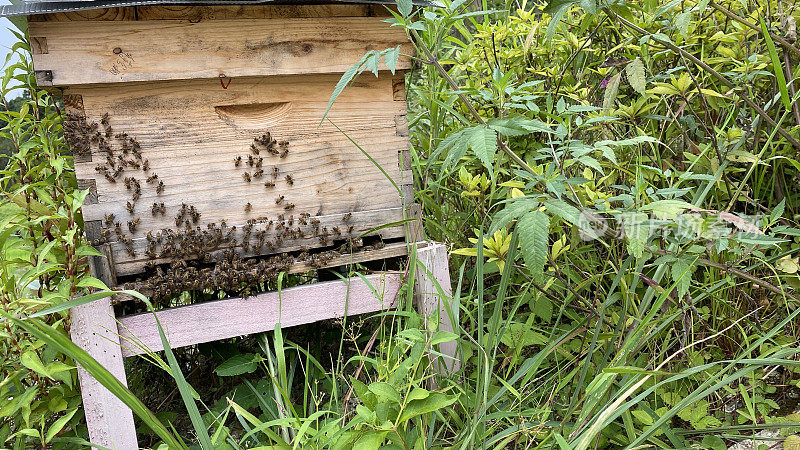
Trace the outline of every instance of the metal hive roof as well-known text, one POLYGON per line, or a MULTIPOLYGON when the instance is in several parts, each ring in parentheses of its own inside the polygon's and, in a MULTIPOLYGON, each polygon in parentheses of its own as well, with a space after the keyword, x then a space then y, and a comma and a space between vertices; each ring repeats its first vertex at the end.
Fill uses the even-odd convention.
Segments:
MULTIPOLYGON (((118 7, 156 5, 248 5, 271 4, 322 4, 327 3, 360 4, 373 4, 377 5, 394 4, 394 0, 343 0, 309 1, 263 0, 193 0, 189 1, 183 0, 31 0, 0 6, 0 17, 26 16, 30 15, 118 7)), ((438 2, 426 0, 411 0, 415 6, 442 6, 438 2)))

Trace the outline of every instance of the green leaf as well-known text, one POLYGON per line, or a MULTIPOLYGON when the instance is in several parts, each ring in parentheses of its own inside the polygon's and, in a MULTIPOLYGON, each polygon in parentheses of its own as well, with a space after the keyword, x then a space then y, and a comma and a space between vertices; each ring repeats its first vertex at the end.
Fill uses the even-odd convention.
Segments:
POLYGON ((519 221, 517 225, 522 256, 527 266, 535 280, 541 281, 544 273, 544 269, 547 259, 547 253, 549 249, 548 237, 549 233, 549 218, 544 212, 538 211, 532 211, 524 216, 519 221))
POLYGON ((602 105, 604 109, 609 110, 613 109, 617 96, 621 79, 621 72, 615 75, 611 78, 606 86, 602 105))
POLYGON ((363 66, 366 61, 371 55, 371 53, 367 53, 357 62, 345 72, 337 83, 332 94, 325 112, 320 121, 320 125, 324 122, 334 102, 345 88, 357 75, 363 71, 363 66))
POLYGON ((407 17, 411 14, 413 9, 413 5, 412 0, 397 0, 398 11, 403 17, 407 17))
POLYGON ((397 47, 390 49, 385 50, 384 60, 385 64, 394 75, 397 63, 399 59, 400 51, 400 46, 398 45, 397 47))
POLYGON ((458 335, 452 332, 440 330, 435 333, 431 339, 430 345, 436 345, 441 343, 453 341, 457 339, 458 335))
POLYGON ((367 387, 370 391, 379 397, 386 399, 398 404, 402 402, 399 394, 395 388, 388 383, 384 382, 373 382, 367 387))
POLYGON ((413 418, 436 411, 451 405, 456 402, 457 398, 455 396, 451 397, 440 392, 432 392, 430 395, 423 399, 415 400, 409 402, 397 422, 398 424, 402 424, 413 418))
POLYGON ((769 55, 772 61, 774 75, 775 75, 781 98, 783 104, 786 109, 791 109, 791 102, 788 91, 788 87, 784 73, 782 64, 780 60, 774 43, 770 35, 766 23, 762 17, 760 17, 760 23, 769 55))
POLYGON ((50 426, 47 433, 45 438, 45 442, 49 442, 60 432, 73 416, 77 412, 78 408, 75 408, 58 419, 50 426))
POLYGON ((497 149, 497 138, 496 131, 490 128, 482 126, 470 128, 468 138, 469 146, 478 158, 488 170, 492 178, 494 178, 494 173, 492 167, 497 149))
POLYGON ((625 70, 628 82, 634 90, 641 95, 645 95, 646 89, 645 67, 641 59, 638 57, 626 65, 625 70))
POLYGON ((687 11, 681 13, 677 15, 675 19, 675 23, 676 27, 684 39, 688 36, 688 32, 689 26, 691 22, 691 11, 687 11))
POLYGON ((239 354, 232 357, 222 363, 215 369, 215 373, 219 376, 237 376, 247 373, 251 373, 257 370, 260 357, 251 353, 247 353, 245 354, 239 354))
POLYGON ((534 345, 543 345, 547 343, 547 339, 544 335, 533 330, 531 327, 524 323, 512 323, 508 325, 506 332, 502 334, 501 341, 502 343, 511 348, 521 348, 534 345))
POLYGON ((671 269, 672 278, 676 285, 676 289, 678 292, 678 297, 681 298, 687 293, 691 285, 692 275, 691 266, 685 259, 678 259, 672 264, 671 269))
POLYGON ((21 364, 34 372, 47 378, 51 378, 50 374, 49 374, 44 365, 35 351, 29 350, 22 354, 20 358, 21 364))
POLYGON ((378 450, 384 441, 386 436, 389 432, 388 430, 370 430, 361 436, 353 445, 353 450, 378 450))

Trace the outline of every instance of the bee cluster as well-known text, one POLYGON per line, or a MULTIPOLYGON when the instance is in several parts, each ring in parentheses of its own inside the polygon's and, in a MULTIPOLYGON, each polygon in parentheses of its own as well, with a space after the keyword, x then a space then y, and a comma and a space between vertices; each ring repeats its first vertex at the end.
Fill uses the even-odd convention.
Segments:
MULTIPOLYGON (((108 112, 101 117, 100 124, 87 122, 85 117, 72 114, 68 115, 65 124, 65 137, 75 153, 91 153, 93 146, 97 148, 98 152, 105 155, 105 161, 95 166, 95 171, 103 175, 107 182, 116 184, 120 177, 126 189, 131 195, 130 200, 126 201, 126 209, 132 217, 136 211, 136 206, 142 195, 142 182, 133 175, 141 170, 145 184, 154 185, 157 195, 163 194, 164 184, 155 173, 151 173, 150 162, 143 156, 140 143, 125 133, 115 133, 111 127, 108 112), (130 176, 123 176, 127 172, 130 176)), ((100 239, 92 243, 96 245, 110 241, 112 228, 115 232, 117 239, 125 245, 126 251, 131 258, 137 256, 131 238, 123 233, 121 222, 116 222, 113 214, 106 215, 100 239)), ((152 203, 151 212, 153 216, 166 214, 166 205, 162 203, 152 203)), ((136 231, 141 220, 137 216, 126 222, 128 230, 133 235, 136 231)))
MULTIPOLYGON (((313 269, 325 267, 336 256, 360 250, 371 250, 383 247, 381 240, 365 246, 360 239, 351 239, 336 249, 313 253, 304 248, 299 255, 293 257, 286 253, 265 258, 244 258, 232 248, 225 249, 219 257, 211 257, 209 253, 204 253, 202 259, 191 260, 183 259, 174 260, 167 266, 147 266, 150 274, 147 278, 125 284, 123 288, 136 290, 146 294, 155 302, 161 301, 187 291, 222 290, 228 292, 251 292, 256 286, 276 279, 281 272, 286 272, 294 263, 303 262, 313 269)), ((200 251, 196 250, 195 255, 200 255, 200 251)), ((229 234, 233 227, 228 229, 229 234)))
MULTIPOLYGON (((268 132, 260 136, 256 137, 250 147, 250 152, 246 157, 237 155, 234 159, 234 168, 244 167, 249 169, 241 174, 244 181, 248 183, 266 178, 263 184, 265 188, 269 190, 275 188, 281 173, 279 166, 274 166, 270 169, 264 169, 264 158, 261 154, 274 156, 280 159, 286 158, 289 153, 289 145, 288 141, 278 141, 272 137, 270 133, 268 132), (251 174, 250 169, 253 170, 251 174)), ((292 211, 296 206, 290 202, 284 202, 284 195, 278 195, 275 200, 275 205, 283 205, 284 211, 292 211)), ((284 175, 283 179, 288 186, 294 186, 294 177, 288 173, 284 175)), ((245 212, 249 213, 253 207, 249 202, 245 207, 245 212)))

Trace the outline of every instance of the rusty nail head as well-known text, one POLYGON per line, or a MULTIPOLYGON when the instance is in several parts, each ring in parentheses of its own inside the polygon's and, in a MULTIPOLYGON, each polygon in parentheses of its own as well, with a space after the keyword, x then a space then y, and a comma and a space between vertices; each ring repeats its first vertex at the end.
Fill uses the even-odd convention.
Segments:
POLYGON ((116 54, 120 54, 122 51, 120 47, 116 47, 113 49, 113 53, 116 54))

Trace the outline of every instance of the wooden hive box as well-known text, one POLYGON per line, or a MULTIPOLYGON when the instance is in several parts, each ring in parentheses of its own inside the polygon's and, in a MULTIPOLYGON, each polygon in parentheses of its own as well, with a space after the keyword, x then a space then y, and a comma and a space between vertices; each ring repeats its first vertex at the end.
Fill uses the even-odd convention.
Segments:
POLYGON ((400 56, 394 75, 381 62, 380 76, 361 75, 338 97, 325 122, 320 123, 339 77, 367 52, 401 46, 401 55, 413 53, 403 30, 383 22, 389 14, 383 5, 334 3, 307 5, 163 5, 119 6, 28 15, 28 27, 37 81, 62 91, 66 109, 65 136, 74 153, 78 184, 90 190, 83 212, 89 238, 106 249, 114 279, 145 273, 155 265, 177 259, 218 258, 230 247, 242 257, 333 247, 370 231, 387 242, 412 240, 408 224, 380 227, 418 216, 413 204, 403 72, 411 67, 409 58, 400 56))

